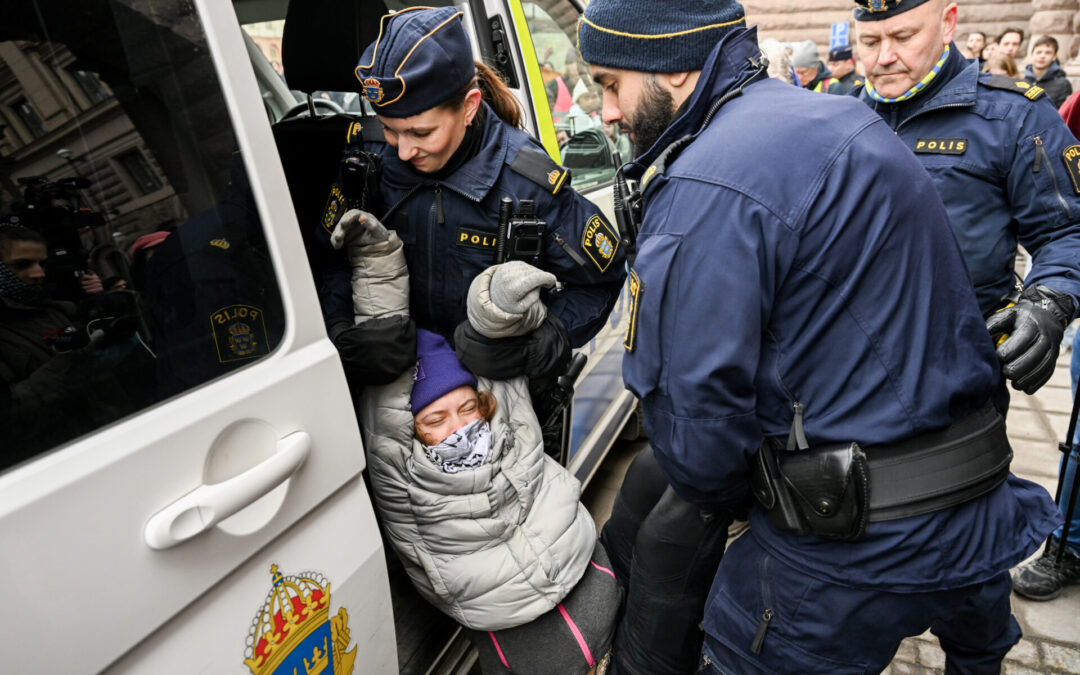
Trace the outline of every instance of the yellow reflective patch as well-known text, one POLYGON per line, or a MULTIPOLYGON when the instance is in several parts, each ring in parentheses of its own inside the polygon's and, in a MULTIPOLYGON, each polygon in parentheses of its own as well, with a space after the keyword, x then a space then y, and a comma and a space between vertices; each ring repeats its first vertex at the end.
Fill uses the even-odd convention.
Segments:
POLYGON ((596 265, 601 272, 605 272, 614 258, 619 246, 619 237, 600 215, 594 215, 587 222, 583 232, 581 248, 596 265))
POLYGON ((644 287, 635 271, 631 269, 629 275, 629 291, 630 297, 629 322, 624 340, 624 348, 628 351, 633 352, 636 345, 636 331, 638 315, 640 307, 640 301, 644 287))
POLYGON ((1032 100, 1036 99, 1044 93, 1044 90, 1040 87, 1033 85, 1028 85, 1030 86, 1024 94, 1028 99, 1032 100))

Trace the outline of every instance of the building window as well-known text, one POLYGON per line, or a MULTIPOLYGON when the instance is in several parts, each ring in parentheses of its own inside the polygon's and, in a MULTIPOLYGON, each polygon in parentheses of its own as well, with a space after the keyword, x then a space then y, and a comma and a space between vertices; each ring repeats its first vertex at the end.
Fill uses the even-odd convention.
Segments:
POLYGON ((101 103, 111 98, 111 95, 97 76, 93 73, 88 71, 72 69, 68 71, 79 87, 92 104, 96 104, 101 103))
POLYGON ((116 156, 115 160, 121 165, 128 176, 138 187, 142 194, 146 195, 156 191, 161 188, 162 184, 151 166, 139 149, 133 149, 116 156))
POLYGON ((34 138, 39 138, 45 135, 47 132, 41 119, 26 98, 19 98, 11 103, 10 107, 15 114, 34 138))

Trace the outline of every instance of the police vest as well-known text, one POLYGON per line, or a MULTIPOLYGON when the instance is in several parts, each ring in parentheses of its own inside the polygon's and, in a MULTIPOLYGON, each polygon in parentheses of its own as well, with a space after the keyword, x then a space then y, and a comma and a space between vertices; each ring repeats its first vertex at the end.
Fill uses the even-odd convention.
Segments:
POLYGON ((833 83, 839 82, 838 78, 829 77, 819 81, 811 90, 817 93, 828 92, 829 87, 831 87, 833 83))

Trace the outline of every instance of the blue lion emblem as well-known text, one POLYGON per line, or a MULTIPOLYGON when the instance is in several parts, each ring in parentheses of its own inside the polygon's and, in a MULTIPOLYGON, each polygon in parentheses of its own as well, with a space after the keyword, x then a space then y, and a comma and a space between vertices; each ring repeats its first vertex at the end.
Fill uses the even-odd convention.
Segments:
POLYGON ((369 77, 363 81, 364 89, 364 95, 373 103, 377 103, 383 98, 383 90, 380 83, 377 79, 369 77))
POLYGON ((607 258, 611 257, 615 251, 610 240, 602 232, 597 232, 594 240, 598 251, 602 257, 607 258))
POLYGON ((868 9, 871 12, 882 12, 888 10, 887 4, 887 0, 869 0, 869 4, 868 9))

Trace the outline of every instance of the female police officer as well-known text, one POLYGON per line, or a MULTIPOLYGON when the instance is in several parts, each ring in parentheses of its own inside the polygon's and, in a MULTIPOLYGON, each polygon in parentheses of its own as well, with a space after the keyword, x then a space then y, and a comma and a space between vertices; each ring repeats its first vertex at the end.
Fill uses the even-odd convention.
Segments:
POLYGON ((460 358, 476 374, 501 379, 525 373, 535 378, 560 373, 568 364, 569 348, 583 345, 600 329, 616 299, 624 278, 624 255, 617 235, 595 206, 568 187, 568 171, 550 160, 536 141, 519 129, 520 113, 513 95, 493 71, 474 60, 456 8, 413 8, 382 17, 379 38, 366 49, 355 72, 382 125, 386 143, 375 147, 382 161, 382 197, 390 208, 384 223, 403 239, 411 279, 410 306, 418 326, 453 338, 460 358), (508 197, 519 205, 526 199, 534 203, 536 217, 547 223, 539 245, 539 266, 557 275, 562 288, 544 298, 550 310, 546 323, 526 337, 494 341, 483 338, 467 325, 465 300, 471 280, 496 261, 496 237, 501 199, 508 197))

